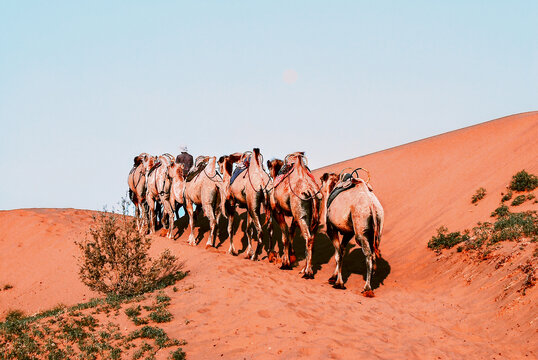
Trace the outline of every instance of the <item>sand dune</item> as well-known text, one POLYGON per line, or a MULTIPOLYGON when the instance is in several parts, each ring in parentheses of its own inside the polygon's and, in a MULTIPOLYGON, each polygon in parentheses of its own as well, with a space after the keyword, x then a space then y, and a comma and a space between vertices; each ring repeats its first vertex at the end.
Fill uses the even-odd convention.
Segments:
MULTIPOLYGON (((451 358, 516 359, 538 357, 536 336, 538 316, 536 287, 529 289, 525 296, 515 290, 518 285, 517 266, 532 256, 533 245, 520 250, 518 244, 505 244, 503 250, 515 254, 509 263, 496 270, 495 260, 476 263, 462 255, 450 252, 437 256, 425 246, 440 224, 458 231, 472 226, 478 221, 487 220, 513 174, 522 169, 538 174, 538 112, 511 116, 335 164, 315 171, 317 177, 327 170, 337 172, 346 167, 365 167, 371 172, 374 190, 385 208, 386 220, 381 246, 383 257, 374 279, 376 297, 371 299, 359 295, 364 283, 365 266, 361 250, 353 246, 345 259, 346 290, 335 290, 326 282, 334 268, 333 247, 324 236, 317 236, 314 250, 315 280, 301 280, 297 270, 283 271, 265 260, 254 262, 224 254, 228 239, 217 249, 204 250, 203 243, 196 247, 186 246, 187 230, 175 242, 154 235, 153 253, 168 248, 185 260, 190 275, 179 285, 188 291, 168 292, 172 299, 171 310, 176 320, 163 327, 173 336, 186 339, 188 343, 184 348, 190 359, 265 359, 298 358, 368 359, 451 358), (477 187, 486 187, 488 194, 476 207, 469 202, 477 187)), ((79 282, 73 240, 84 234, 91 212, 71 209, 29 209, 0 212, 0 286, 9 283, 14 288, 0 292, 0 318, 11 308, 21 309, 29 313, 49 308, 59 303, 77 303, 94 295, 79 282)), ((296 241, 297 254, 304 252, 304 242, 296 241)), ((239 232, 235 239, 239 249, 245 249, 239 232)), ((180 230, 185 227, 185 221, 179 221, 180 230)))

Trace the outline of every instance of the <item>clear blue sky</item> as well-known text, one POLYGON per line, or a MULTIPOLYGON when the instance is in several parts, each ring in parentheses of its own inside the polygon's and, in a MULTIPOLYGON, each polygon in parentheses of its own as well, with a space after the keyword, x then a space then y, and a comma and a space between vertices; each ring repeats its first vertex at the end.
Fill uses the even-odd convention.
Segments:
POLYGON ((179 145, 186 144, 193 155, 218 155, 260 147, 266 159, 304 150, 314 168, 510 114, 538 109, 538 1, 119 1, 6 1, 0 1, 0 167, 3 172, 0 182, 0 209, 31 207, 69 207, 98 209, 117 202, 127 189, 126 179, 134 156, 140 152, 177 154, 179 145))

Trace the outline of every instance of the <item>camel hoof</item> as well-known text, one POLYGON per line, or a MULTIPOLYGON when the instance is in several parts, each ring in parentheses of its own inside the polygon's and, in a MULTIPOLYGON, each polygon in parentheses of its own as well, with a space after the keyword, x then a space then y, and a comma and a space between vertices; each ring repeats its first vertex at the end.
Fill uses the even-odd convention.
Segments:
POLYGON ((374 292, 371 290, 366 290, 362 292, 362 294, 364 297, 368 297, 371 298, 375 297, 374 292))
POLYGON ((302 276, 302 278, 309 279, 314 279, 314 277, 313 273, 307 273, 305 272, 302 276))
POLYGON ((272 251, 268 254, 268 260, 270 263, 275 262, 277 257, 276 252, 272 251))
POLYGON ((213 247, 211 244, 206 244, 205 249, 207 249, 213 247))
POLYGON ((337 289, 341 289, 342 290, 346 289, 345 285, 342 283, 335 283, 333 286, 333 288, 337 289))
POLYGON ((332 277, 328 279, 328 283, 331 284, 335 284, 337 278, 336 277, 332 277))
POLYGON ((280 267, 280 269, 285 270, 289 270, 291 269, 291 265, 289 263, 285 263, 283 261, 280 267))

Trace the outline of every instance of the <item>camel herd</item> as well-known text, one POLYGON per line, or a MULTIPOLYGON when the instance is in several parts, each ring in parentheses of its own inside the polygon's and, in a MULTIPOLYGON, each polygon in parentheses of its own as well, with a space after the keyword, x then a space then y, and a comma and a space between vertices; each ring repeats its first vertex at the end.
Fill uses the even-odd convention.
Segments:
POLYGON ((300 273, 306 278, 313 278, 312 257, 314 238, 317 232, 325 233, 331 240, 335 248, 336 269, 328 281, 338 288, 343 288, 342 267, 344 249, 353 236, 364 253, 367 267, 366 283, 363 290, 364 296, 373 296, 370 282, 376 259, 380 257, 379 246, 384 220, 383 208, 367 182, 358 176, 359 169, 339 174, 325 173, 318 181, 308 169, 307 160, 302 151, 288 154, 284 160, 275 159, 267 161, 268 172, 264 169, 263 157, 258 148, 250 151, 222 156, 218 159, 213 156, 199 156, 186 177, 183 164, 176 162, 172 155, 166 154, 157 157, 144 153, 136 156, 128 178, 130 200, 134 203, 137 226, 140 231, 154 233, 158 217, 169 238, 174 238, 174 216, 179 217, 178 208, 184 207, 189 220, 189 245, 197 245, 194 233, 194 204, 208 218, 210 229, 206 247, 215 246, 216 230, 219 219, 228 218, 227 230, 230 241, 228 253, 237 255, 233 240, 233 224, 237 206, 246 209, 246 235, 248 242, 245 256, 255 261, 262 250, 262 232, 265 227, 269 234, 268 260, 273 262, 278 256, 274 250, 273 231, 273 220, 280 226, 282 237, 281 269, 289 269, 296 260, 292 242, 297 227, 306 243, 306 262, 300 273), (285 218, 291 219, 289 228, 285 218), (256 247, 252 243, 253 238, 256 242, 256 247))

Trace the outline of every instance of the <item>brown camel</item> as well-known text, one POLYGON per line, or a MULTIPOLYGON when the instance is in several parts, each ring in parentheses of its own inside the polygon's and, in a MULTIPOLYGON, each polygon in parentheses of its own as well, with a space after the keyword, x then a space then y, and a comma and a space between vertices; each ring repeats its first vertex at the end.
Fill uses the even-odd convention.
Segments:
POLYGON ((284 250, 281 268, 291 268, 290 254, 292 251, 292 243, 293 237, 296 227, 299 227, 300 231, 306 242, 306 264, 300 273, 306 278, 313 278, 312 261, 312 251, 315 231, 319 221, 318 212, 320 200, 319 186, 305 164, 304 152, 296 152, 286 156, 284 163, 284 167, 288 170, 283 174, 279 174, 273 181, 273 188, 269 190, 269 198, 270 208, 282 231, 282 241, 284 250), (292 220, 290 228, 288 229, 284 216, 292 216, 292 220))
POLYGON ((150 228, 150 233, 155 233, 156 213, 156 206, 160 203, 164 208, 164 213, 162 218, 163 226, 164 228, 165 219, 168 219, 169 231, 169 237, 174 221, 174 213, 170 201, 170 194, 171 180, 168 171, 174 161, 174 157, 169 154, 160 155, 157 162, 149 172, 147 178, 147 194, 146 198, 149 206, 150 228))
POLYGON ((366 181, 358 177, 357 170, 350 174, 343 174, 340 178, 335 174, 326 173, 321 177, 323 198, 320 219, 320 229, 324 230, 332 241, 335 248, 336 269, 329 280, 337 288, 344 288, 342 273, 343 256, 348 243, 353 236, 365 255, 367 268, 366 283, 363 290, 364 295, 370 297, 374 295, 370 284, 372 272, 375 268, 375 259, 380 257, 379 246, 384 220, 384 213, 383 208, 366 181), (347 189, 337 194, 330 195, 335 187, 347 189), (339 234, 343 235, 341 240, 339 234))
POLYGON ((264 202, 266 188, 270 181, 269 175, 264 171, 263 167, 262 156, 258 148, 254 148, 252 152, 240 153, 236 153, 219 158, 219 163, 223 177, 223 183, 225 191, 225 198, 226 204, 225 208, 228 219, 228 233, 230 241, 230 247, 227 253, 236 254, 235 248, 233 242, 233 222, 236 205, 247 209, 247 218, 246 233, 248 241, 248 247, 246 253, 246 257, 252 260, 256 260, 262 248, 262 227, 260 219, 261 215, 261 206, 264 202), (244 171, 230 184, 232 173, 232 164, 241 161, 244 165, 244 171), (256 236, 257 242, 256 251, 253 250, 252 241, 252 236, 256 236))
POLYGON ((129 192, 129 196, 135 207, 135 214, 137 229, 140 231, 147 220, 146 186, 146 175, 147 171, 153 164, 154 158, 146 153, 142 153, 135 157, 133 167, 129 173, 128 178, 129 192))
POLYGON ((186 182, 184 194, 186 210, 189 215, 189 226, 191 231, 188 241, 189 245, 196 245, 194 234, 193 204, 201 206, 204 214, 209 220, 210 226, 210 234, 205 247, 215 246, 215 243, 217 219, 222 209, 219 206, 220 203, 223 207, 222 200, 223 194, 222 179, 216 169, 216 157, 204 157, 198 157, 196 161, 196 165, 192 172, 198 169, 202 169, 199 173, 190 180, 186 182), (203 162, 207 164, 204 168, 203 162))

